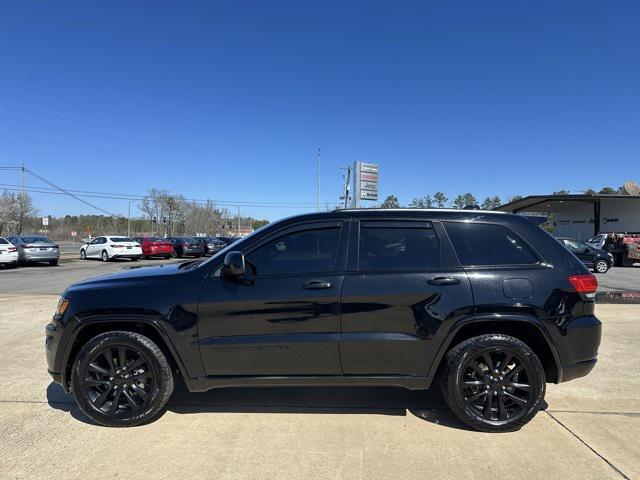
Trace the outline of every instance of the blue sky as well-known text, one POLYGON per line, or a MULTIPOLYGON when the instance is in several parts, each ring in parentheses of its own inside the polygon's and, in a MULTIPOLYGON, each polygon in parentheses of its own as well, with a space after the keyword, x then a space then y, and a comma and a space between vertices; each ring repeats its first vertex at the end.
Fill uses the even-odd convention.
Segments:
MULTIPOLYGON (((141 195, 151 187, 165 188, 188 197, 233 201, 307 204, 287 208, 242 207, 243 213, 272 219, 314 208, 316 177, 315 151, 322 146, 322 204, 336 205, 342 182, 340 168, 358 160, 380 163, 380 195, 396 194, 404 205, 414 197, 441 190, 451 197, 469 191, 477 196, 545 193, 561 189, 577 191, 609 185, 616 187, 639 173, 640 146, 640 1, 488 1, 308 2, 294 1, 3 2, 0 17, 0 166, 16 166, 23 160, 27 167, 65 188, 141 195)), ((72 199, 53 195, 33 194, 41 214, 91 213, 91 209, 72 199)), ((126 213, 126 201, 91 199, 110 212, 126 213)), ((19 173, 0 171, 0 184, 18 184, 19 173)), ((27 185, 45 186, 27 177, 27 185)))

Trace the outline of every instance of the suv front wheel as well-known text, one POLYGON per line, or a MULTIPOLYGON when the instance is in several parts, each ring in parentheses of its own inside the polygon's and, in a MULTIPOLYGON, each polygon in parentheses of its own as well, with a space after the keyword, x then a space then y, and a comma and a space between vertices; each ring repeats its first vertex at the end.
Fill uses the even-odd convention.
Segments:
POLYGON ((73 365, 72 378, 72 391, 79 406, 86 415, 98 424, 117 427, 133 426, 145 423, 154 418, 166 404, 173 390, 174 382, 170 366, 164 354, 152 340, 138 333, 123 331, 112 331, 98 335, 82 347, 73 365))
POLYGON ((500 334, 488 334, 470 338, 457 345, 448 352, 441 386, 446 401, 458 418, 474 429, 487 432, 506 432, 518 430, 533 418, 543 403, 546 384, 545 372, 541 363, 536 354, 523 342, 513 337, 500 334))

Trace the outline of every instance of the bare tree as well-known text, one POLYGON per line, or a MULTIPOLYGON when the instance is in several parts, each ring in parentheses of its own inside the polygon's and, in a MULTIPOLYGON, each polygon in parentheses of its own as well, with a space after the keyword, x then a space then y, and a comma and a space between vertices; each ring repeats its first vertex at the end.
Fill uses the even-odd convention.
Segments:
POLYGON ((23 228, 25 223, 28 219, 37 215, 37 210, 33 207, 33 203, 31 197, 27 192, 21 192, 16 195, 17 218, 16 231, 18 235, 22 234, 23 228))

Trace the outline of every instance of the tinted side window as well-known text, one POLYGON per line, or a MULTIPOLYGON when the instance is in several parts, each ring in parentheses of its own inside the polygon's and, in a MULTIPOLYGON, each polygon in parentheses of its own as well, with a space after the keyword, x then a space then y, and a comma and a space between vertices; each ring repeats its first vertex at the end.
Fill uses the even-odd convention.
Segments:
POLYGON ((336 269, 336 263, 338 248, 339 233, 340 228, 334 228, 307 230, 288 234, 271 241, 252 252, 247 256, 247 260, 255 269, 255 274, 259 275, 274 274, 283 274, 313 272, 328 272, 336 269))
POLYGON ((445 225, 461 264, 466 266, 483 265, 526 265, 538 263, 538 259, 520 237, 510 230, 498 225, 470 223, 459 223, 447 222, 445 225))
POLYGON ((380 226, 374 224, 362 223, 360 230, 359 255, 359 268, 363 270, 372 269, 436 268, 440 266, 440 244, 433 228, 424 226, 412 227, 408 222, 406 226, 396 226, 392 227, 380 226))
POLYGON ((9 242, 3 238, 0 238, 0 244, 9 244, 9 242))

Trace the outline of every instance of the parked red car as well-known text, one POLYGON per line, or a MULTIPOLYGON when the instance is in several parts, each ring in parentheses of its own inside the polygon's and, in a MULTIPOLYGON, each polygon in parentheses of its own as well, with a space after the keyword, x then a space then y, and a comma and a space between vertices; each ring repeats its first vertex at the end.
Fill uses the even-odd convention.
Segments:
POLYGON ((143 258, 158 257, 170 258, 173 253, 173 246, 171 242, 159 237, 136 237, 132 239, 141 245, 143 254, 143 258))

